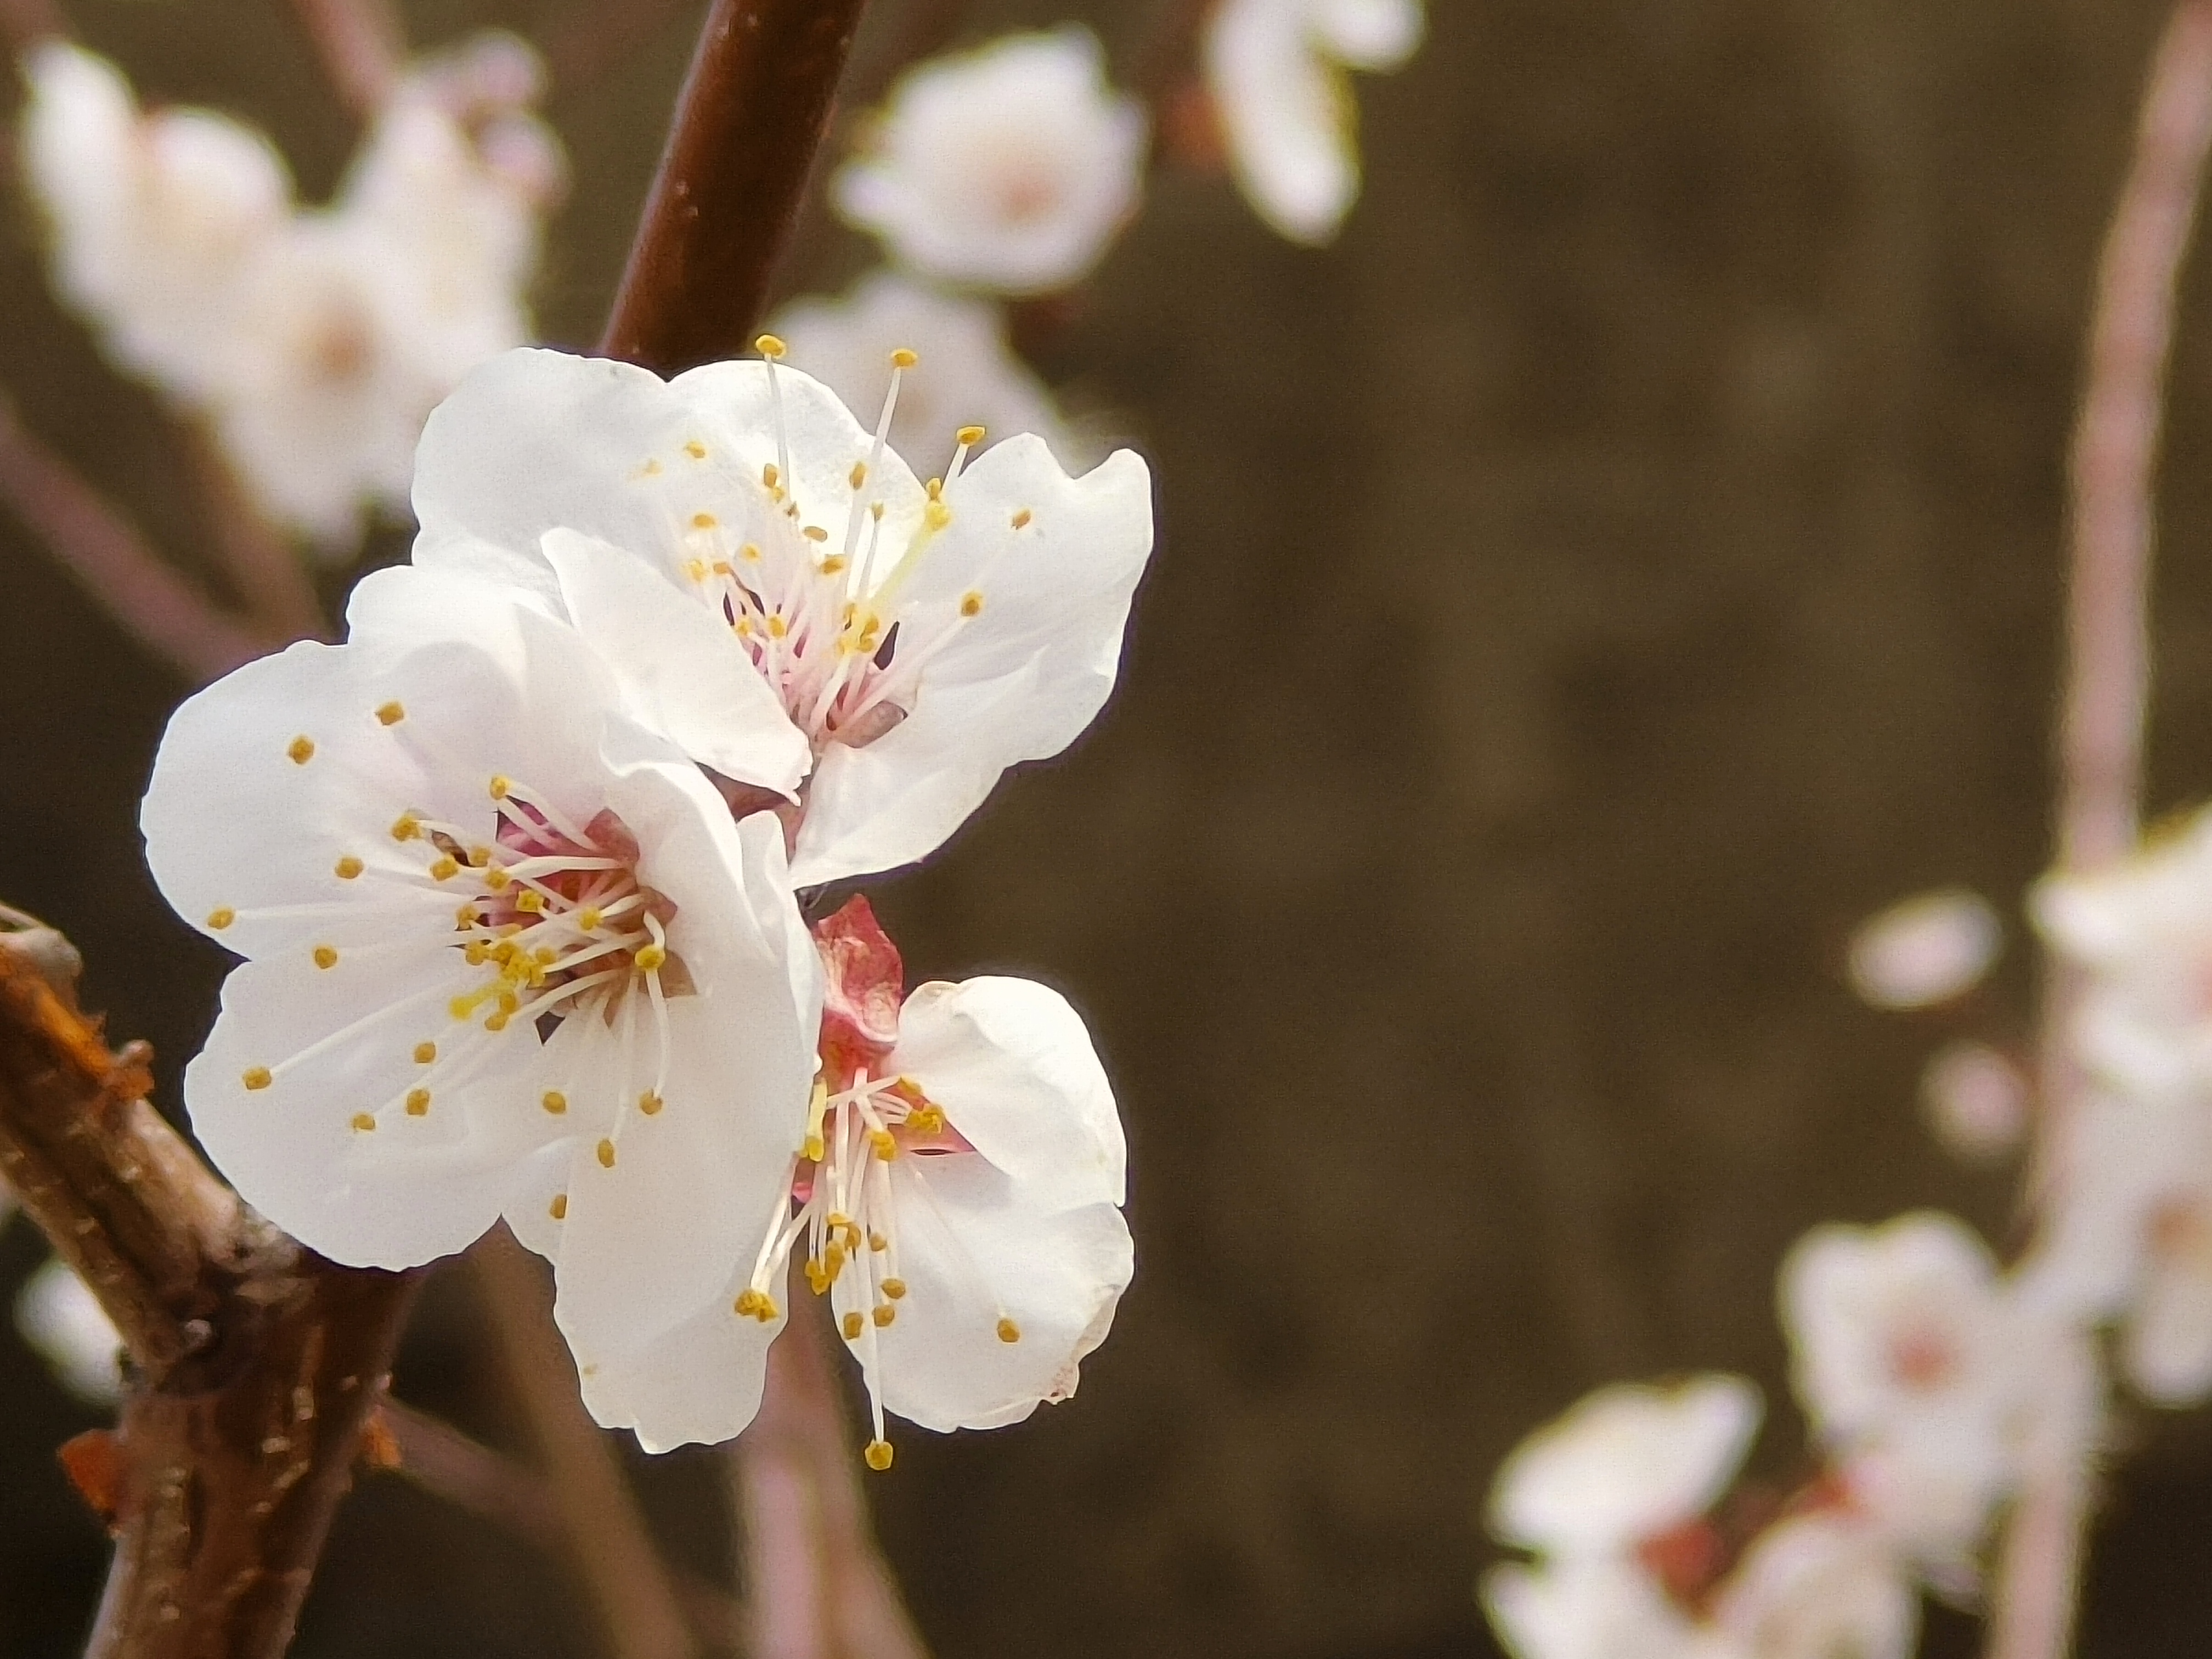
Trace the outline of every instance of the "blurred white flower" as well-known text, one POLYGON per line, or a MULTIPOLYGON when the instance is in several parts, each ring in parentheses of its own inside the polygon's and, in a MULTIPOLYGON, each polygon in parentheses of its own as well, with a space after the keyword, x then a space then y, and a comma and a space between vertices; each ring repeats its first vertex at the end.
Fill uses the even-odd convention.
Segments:
POLYGON ((946 447, 951 435, 963 426, 981 426, 994 441, 1030 432, 1044 439, 1056 456, 1071 464, 1081 459, 1044 384, 1009 349, 999 308, 984 300, 940 294, 890 271, 867 275, 844 300, 803 299, 789 304, 772 320, 769 331, 787 342, 792 362, 828 386, 850 409, 877 407, 885 395, 893 352, 927 342, 916 367, 903 372, 889 447, 916 462, 946 447))
POLYGON ((675 737, 700 763, 727 774, 723 747, 776 741, 806 781, 793 834, 791 878, 801 887, 896 867, 933 853, 978 806, 1009 766, 1059 753, 1091 723, 1115 684, 1130 600, 1152 548, 1151 477, 1140 459, 1121 451, 1079 479, 1066 476, 1040 439, 1017 435, 968 462, 964 442, 941 480, 922 485, 887 442, 862 428, 830 391, 807 375, 762 361, 709 365, 667 382, 630 365, 520 350, 478 368, 428 423, 416 467, 417 565, 468 569, 540 598, 583 632, 609 662, 639 719, 675 737))
POLYGON ((2016 1150, 2026 1130, 2030 1106, 2030 1085, 2017 1065, 1998 1050, 1983 1042, 1962 1040, 1947 1045, 1930 1059, 1923 1072, 1921 1087, 1922 1103, 1933 1133, 1953 1154, 1974 1164, 1990 1162, 2016 1150))
POLYGON ((1071 26, 1052 33, 1010 36, 968 53, 927 62, 902 77, 859 156, 837 174, 836 200, 847 221, 882 238, 896 260, 929 279, 1014 294, 1034 294, 1066 287, 1085 276, 1136 204, 1146 145, 1146 119, 1137 102, 1110 89, 1098 41, 1086 29, 1071 26))
POLYGON ((1918 1588, 1884 1534, 1847 1511, 1827 1508, 1787 1518, 1762 1532, 1727 1580, 1716 1601, 1711 1619, 1724 1639, 1722 1651, 1748 1659, 1906 1659, 1914 1650, 1919 1623, 1918 1588))
POLYGON ((26 1280, 16 1298, 16 1327, 27 1343, 49 1364, 57 1379, 70 1393, 88 1404, 110 1407, 121 1400, 121 1340, 89 1287, 65 1263, 57 1257, 46 1262, 26 1280))
POLYGON ((1724 1659, 1709 1633, 1698 1629, 1649 1577, 1632 1563, 1607 1557, 1530 1565, 1514 1564, 1492 1568, 1481 1579, 1481 1599, 1493 1627, 1515 1659, 1724 1659))
POLYGON ((1904 901, 1871 917, 1856 931, 1849 948, 1848 969, 1854 988, 1869 1005, 1893 1009, 1917 1009, 1958 997, 1980 981, 2002 947, 2002 927, 1993 909, 1980 896, 1961 889, 1944 889, 1904 901))
POLYGON ((1356 107, 1345 70, 1384 71, 1403 65, 1419 46, 1424 29, 1422 0, 1222 0, 1209 20, 1203 48, 1206 76, 1238 180, 1256 210, 1277 232, 1297 242, 1318 246, 1333 239, 1360 190, 1356 107))
POLYGON ((1618 1383, 1598 1390, 1525 1439, 1500 1468, 1487 1507, 1491 1529, 1503 1541, 1565 1559, 1619 1555, 1705 1512, 1726 1488, 1755 1434, 1762 1413, 1757 1391, 1740 1377, 1711 1374, 1667 1387, 1618 1383))

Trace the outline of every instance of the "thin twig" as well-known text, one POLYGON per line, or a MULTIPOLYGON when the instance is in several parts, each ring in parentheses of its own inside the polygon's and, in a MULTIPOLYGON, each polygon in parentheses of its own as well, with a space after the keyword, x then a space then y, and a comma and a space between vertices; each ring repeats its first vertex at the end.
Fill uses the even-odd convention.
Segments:
POLYGON ((407 55, 404 27, 392 0, 293 0, 295 11, 311 39, 332 86, 352 114, 365 121, 374 117, 386 100, 407 55))
POLYGON ((53 0, 0 0, 0 34, 12 50, 21 52, 47 39, 68 38, 67 26, 53 0))
POLYGON ((611 1439, 582 1409, 574 1364, 552 1323, 549 1280, 541 1263, 500 1229, 476 1246, 470 1258, 495 1327, 510 1388, 523 1409, 548 1470, 569 1557, 599 1610, 610 1650, 623 1659, 686 1659, 696 1650, 673 1584, 657 1552, 611 1439))
MULTIPOLYGON (((2191 236, 2212 134, 2212 0, 2188 0, 2175 11, 2151 68, 2133 162, 2104 249, 2088 349, 2087 385, 2072 462, 2073 515, 2065 681, 2059 733, 2058 867, 2076 873, 2106 866, 2127 856, 2137 837, 2143 736, 2150 676, 2148 629, 2154 480, 2179 270, 2191 236)), ((2059 1436, 2026 1473, 2008 1530, 1992 1611, 1989 1659, 2063 1659, 2071 1645, 2100 1423, 2094 1412, 2075 1436, 2059 1436)), ((2061 1152, 2084 1085, 2069 1045, 2084 986, 2070 965, 2053 959, 2045 993, 2041 1119, 2032 1200, 2044 1200, 2068 1176, 2061 1152)))
POLYGON ((210 431, 198 422, 191 422, 186 434, 219 553, 230 582, 266 634, 289 640, 327 637, 329 623, 314 585, 297 550, 258 513, 210 431))
POLYGON ((226 612, 167 562, 63 459, 22 426, 10 403, 0 397, 0 495, 64 567, 131 635, 196 683, 211 680, 274 647, 226 612))
POLYGON ((774 269, 788 240, 865 0, 714 0, 683 89, 671 131, 600 349, 606 353, 666 374, 738 353, 763 311, 774 269))

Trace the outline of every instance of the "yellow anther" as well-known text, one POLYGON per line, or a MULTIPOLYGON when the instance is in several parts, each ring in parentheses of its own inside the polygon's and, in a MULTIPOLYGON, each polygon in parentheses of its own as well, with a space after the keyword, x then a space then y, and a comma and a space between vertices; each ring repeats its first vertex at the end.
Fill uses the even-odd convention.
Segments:
POLYGON ((519 1010, 520 1000, 513 990, 502 988, 496 992, 498 1006, 502 1014, 511 1015, 519 1010))
POLYGON ((639 1096, 638 1109, 641 1114, 648 1117, 659 1115, 664 1108, 665 1103, 661 1096, 656 1092, 649 1090, 639 1096))
POLYGON ((856 461, 848 473, 848 482, 851 489, 858 492, 864 485, 867 477, 867 468, 865 461, 856 461))
POLYGON ((894 1455, 893 1447, 886 1441, 875 1440, 869 1443, 863 1451, 864 1462, 870 1469, 876 1472, 887 1471, 892 1465, 894 1455))
POLYGON ((739 552, 739 557, 747 562, 758 562, 763 557, 762 550, 757 544, 748 542, 742 546, 739 552))
POLYGON ((617 1150, 613 1142, 610 1139, 602 1138, 598 1144, 595 1155, 602 1167, 611 1169, 615 1164, 617 1158, 617 1150))
POLYGON ((685 453, 694 459, 704 459, 708 453, 704 445, 696 440, 687 441, 684 447, 685 453))
POLYGON ((871 1251, 879 1253, 885 1251, 888 1248, 888 1239, 878 1232, 872 1231, 867 1235, 868 1246, 871 1251))
POLYGON ((892 1161, 897 1155, 896 1142, 888 1130, 876 1129, 869 1132, 868 1139, 877 1159, 885 1162, 892 1161))
POLYGON ((960 445, 972 447, 983 441, 988 429, 981 425, 972 424, 960 427, 956 433, 956 441, 960 445))
POLYGON ((377 1127, 376 1120, 369 1114, 362 1112, 355 1114, 350 1121, 350 1126, 356 1132, 365 1133, 374 1131, 377 1127))
POLYGON ((502 866, 492 866, 486 870, 484 878, 486 885, 494 892, 501 891, 508 885, 512 878, 507 869, 502 866))
POLYGON ((779 491, 781 485, 781 473, 775 463, 763 464, 762 474, 763 485, 771 491, 779 491))
POLYGON ((241 1084, 248 1091, 257 1091, 269 1088, 273 1081, 271 1072, 265 1066, 254 1066, 246 1069, 241 1075, 241 1084))
POLYGON ((1034 515, 1030 509, 1024 508, 1016 512, 1012 518, 1012 527, 1017 530, 1026 528, 1033 520, 1034 515))
POLYGON ((908 1293, 908 1286, 901 1278, 887 1278, 882 1282, 881 1288, 884 1295, 894 1301, 903 1298, 908 1293))
POLYGON ((416 1065, 428 1065, 434 1063, 437 1056, 437 1048, 434 1042, 419 1042, 413 1049, 412 1057, 416 1065))
POLYGON ((364 871, 365 866, 362 860, 357 857, 348 855, 338 860, 334 866, 334 872, 339 879, 350 880, 357 878, 364 871))
POLYGON ((830 1286, 830 1280, 819 1261, 810 1259, 802 1264, 811 1291, 817 1297, 825 1294, 830 1286))
POLYGON ((641 475, 647 477, 658 476, 663 470, 662 463, 657 459, 648 458, 641 465, 639 471, 641 475))
POLYGON ((547 1091, 541 1096, 541 1106, 545 1112, 553 1115, 561 1115, 566 1113, 568 1103, 564 1094, 558 1091, 547 1091))
POLYGON ((695 514, 690 520, 692 528, 702 531, 711 530, 717 527, 719 521, 714 514, 702 511, 695 514))
POLYGON ((510 1016, 507 1011, 497 1011, 488 1016, 484 1023, 484 1028, 487 1031, 497 1033, 504 1030, 509 1023, 510 1016))
POLYGON ((862 1334, 866 1323, 864 1316, 859 1311, 849 1311, 842 1316, 841 1322, 842 1333, 848 1341, 856 1341, 862 1334))
POLYGON ((952 514, 951 508, 944 501, 933 500, 926 504, 923 514, 925 527, 931 532, 943 531, 951 521, 952 514))
POLYGON ((833 1242, 826 1248, 822 1259, 823 1267, 829 1280, 833 1284, 842 1272, 847 1260, 847 1253, 840 1243, 833 1242))
POLYGON ((489 781, 488 788, 490 798, 495 800, 502 800, 507 797, 512 788, 511 780, 502 775, 494 775, 489 781))
POLYGON ((893 368, 903 370, 908 370, 917 367, 919 361, 918 354, 910 349, 900 348, 890 352, 890 362, 893 368))
POLYGON ((448 855, 439 858, 428 868, 428 872, 434 880, 442 882, 451 879, 459 873, 461 866, 456 860, 448 855))
POLYGON ((206 919, 206 926, 213 931, 222 931, 233 925, 236 919, 235 910, 229 907, 219 907, 210 913, 206 919))
POLYGON ((685 568, 688 577, 695 582, 703 581, 708 574, 709 566, 704 559, 693 558, 686 561, 685 568))
POLYGON ((339 954, 336 949, 328 945, 319 945, 313 951, 313 958, 317 968, 326 970, 335 966, 339 959, 339 954))
POLYGON ((635 952, 634 959, 637 970, 645 973, 655 972, 665 965, 668 954, 665 947, 656 943, 645 945, 635 952))
POLYGON ((408 1092, 404 1100, 404 1109, 409 1115, 420 1117, 428 1114, 431 1102, 431 1092, 427 1089, 418 1087, 408 1092))
POLYGON ((780 639, 785 637, 788 631, 787 624, 781 613, 771 613, 766 619, 767 630, 771 638, 780 639))
POLYGON ((455 914, 457 927, 463 928, 469 928, 477 924, 480 920, 477 909, 477 901, 471 899, 457 907, 455 914))
POLYGON ((405 711, 403 705, 396 700, 386 703, 378 708, 375 713, 380 723, 388 727, 398 724, 405 718, 405 711))
POLYGON ((492 849, 488 846, 476 845, 468 849, 466 862, 472 866, 481 868, 489 865, 492 856, 492 849))
POLYGON ((826 543, 829 533, 825 528, 819 526, 810 525, 803 527, 801 533, 806 539, 819 544, 826 543))
POLYGON ((600 927, 604 920, 603 912, 596 906, 587 906, 579 912, 575 918, 577 924, 583 931, 591 932, 600 927))
POLYGON ((419 837, 421 834, 419 820, 415 814, 410 812, 404 814, 393 823, 390 833, 396 842, 404 842, 419 837))
POLYGON ((879 523, 884 517, 886 511, 886 503, 878 501, 871 504, 870 510, 872 519, 879 523))
POLYGON ((842 556, 832 556, 823 560, 820 568, 824 574, 837 574, 848 567, 848 562, 842 556))
MULTIPOLYGON (((532 960, 538 966, 549 967, 557 961, 559 952, 551 946, 541 946, 532 951, 532 960)), ((538 976, 533 976, 534 983, 538 976)))
POLYGON ((964 594, 961 600, 959 608, 962 617, 971 618, 978 615, 983 608, 983 597, 980 592, 971 590, 964 594))
POLYGON ((449 1012, 456 1020, 465 1020, 471 1018, 477 1007, 490 998, 495 988, 484 987, 475 991, 454 997, 449 1003, 449 1012))
POLYGON ((896 1308, 887 1303, 877 1306, 872 1311, 871 1316, 874 1324, 878 1328, 886 1328, 894 1322, 896 1316, 896 1308))
POLYGON ((996 1333, 1000 1340, 1003 1343, 1010 1345, 1018 1343, 1021 1339, 1021 1332, 1017 1323, 1011 1318, 1003 1316, 997 1322, 996 1333))
POLYGON ((568 1211, 568 1195, 564 1193, 555 1195, 549 1205, 549 1215, 556 1221, 564 1220, 568 1211))
POLYGON ((928 480, 925 487, 927 498, 933 502, 941 500, 945 480, 940 477, 934 477, 928 480))
POLYGON ((732 625, 734 633, 738 638, 749 640, 753 637, 753 629, 749 617, 741 617, 732 625))
POLYGON ((718 560, 714 562, 711 568, 714 574, 727 577, 734 574, 732 566, 726 560, 718 560))
POLYGON ((945 1127, 945 1120, 941 1109, 931 1104, 911 1112, 907 1120, 908 1126, 917 1133, 933 1136, 943 1133, 945 1127))
POLYGON ((544 907, 544 895, 534 890, 526 889, 519 894, 515 902, 517 909, 526 913, 536 914, 542 913, 544 907))
POLYGON ((736 1299, 732 1308, 738 1315, 754 1318, 764 1323, 771 1322, 777 1316, 780 1310, 773 1297, 756 1288, 747 1287, 736 1299))
POLYGON ((757 337, 755 342, 756 348, 763 357, 772 361, 780 360, 787 355, 787 343, 776 335, 764 332, 757 337))
POLYGON ((472 940, 465 948, 465 961, 471 966, 482 966, 489 958, 490 948, 481 940, 472 940))
POLYGON ((316 746, 313 740, 303 734, 295 738, 286 750, 287 756, 296 764, 303 766, 312 759, 316 751, 316 746))
POLYGON ((826 1150, 823 1138, 819 1133, 811 1133, 806 1135, 803 1145, 802 1156, 808 1160, 818 1163, 824 1158, 826 1150))

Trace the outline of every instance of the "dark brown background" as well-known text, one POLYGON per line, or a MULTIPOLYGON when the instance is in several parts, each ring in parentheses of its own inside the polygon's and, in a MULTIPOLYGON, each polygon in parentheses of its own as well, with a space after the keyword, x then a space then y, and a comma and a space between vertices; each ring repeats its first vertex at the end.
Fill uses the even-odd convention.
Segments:
MULTIPOLYGON (((2009 904, 2043 854, 2064 447, 2091 270, 2160 5, 2125 0, 1433 0, 1431 41, 1408 72, 1363 84, 1371 180, 1341 245, 1316 254, 1272 240, 1220 181, 1170 176, 1041 364, 1154 458, 1163 532, 1115 709, 1074 756, 1014 785, 928 869, 887 888, 882 903, 921 973, 1025 970, 1065 987, 1091 1016, 1130 1122, 1140 1277, 1077 1401, 994 1436, 902 1436, 898 1469, 874 1484, 888 1544, 942 1657, 1411 1659, 1486 1651, 1471 1598, 1487 1473, 1519 1434, 1602 1380, 1703 1366, 1748 1370, 1779 1397, 1771 1269, 1805 1226, 1942 1203, 2004 1235, 2008 1180, 1952 1168, 1915 1121, 1914 1079, 1939 1030, 1863 1011, 1839 982, 1837 947, 1856 918, 1909 890, 1960 878, 2009 904)), ((222 963, 167 916, 138 865, 133 804, 177 684, 131 651, 10 522, 0 522, 0 891, 71 932, 117 1032, 152 1037, 173 1073, 205 1027, 222 963)), ((384 1480, 348 1509, 299 1648, 314 1656, 588 1654, 587 1612, 526 1549, 384 1480)), ((83 0, 71 18, 156 94, 245 110, 278 136, 312 192, 328 189, 350 139, 277 0, 83 0)), ((0 240, 0 375, 40 428, 181 554, 195 549, 191 488, 149 399, 117 383, 47 297, 21 213, 0 240)), ((2140 1449, 2100 1538, 2087 1655, 2197 1654, 2212 1607, 2212 1435, 2192 1417, 2131 1422, 2140 1449)), ((2155 800, 2181 803, 2212 782, 2212 261, 2190 279, 2165 500, 2155 800)), ((538 297, 549 338, 587 342, 603 310, 689 43, 683 8, 611 70, 551 103, 577 175, 538 297)), ((0 1654, 70 1653, 94 1591, 103 1547, 51 1467, 50 1447, 83 1420, 12 1340, 0 1340, 0 1654)), ((460 1286, 441 1284, 404 1360, 400 1391, 511 1443, 460 1286)), ((726 1550, 710 1459, 683 1454, 644 1471, 672 1552, 714 1571, 726 1550)), ((497 20, 544 36, 556 8, 410 3, 421 42, 497 20)), ((841 284, 866 250, 817 228, 796 279, 841 284)), ((2027 1001, 2018 939, 1978 1023, 2009 1036, 2027 1001)), ((1132 74, 1156 8, 1088 8, 1132 74)), ((863 54, 882 52, 915 0, 878 0, 863 54)), ((0 1242, 0 1289, 40 1254, 21 1223, 0 1242)), ((1066 12, 993 0, 970 32, 1066 12)), ((1797 1432, 1783 1412, 1760 1458, 1786 1470, 1797 1432)))

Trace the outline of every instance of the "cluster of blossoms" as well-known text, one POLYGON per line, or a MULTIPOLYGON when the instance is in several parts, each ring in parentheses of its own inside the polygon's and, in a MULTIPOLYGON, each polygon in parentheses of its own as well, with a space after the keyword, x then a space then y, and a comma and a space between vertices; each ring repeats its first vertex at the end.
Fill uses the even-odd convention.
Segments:
MULTIPOLYGON (((1103 48, 1089 30, 1074 27, 1014 36, 920 65, 902 77, 836 181, 836 203, 848 223, 880 239, 890 262, 841 301, 811 299, 789 306, 770 325, 840 394, 860 407, 878 394, 884 356, 905 339, 931 337, 934 349, 910 386, 908 406, 915 434, 946 429, 936 411, 949 407, 990 428, 1038 433, 1061 455, 1079 455, 1086 443, 1061 421, 1048 389, 1012 349, 999 301, 1063 294, 1090 275, 1139 206, 1151 135, 1142 106, 1109 85, 1103 48)), ((1221 0, 1207 14, 1201 46, 1207 120, 1249 198, 1268 223, 1291 240, 1317 246, 1333 239, 1358 194, 1359 173, 1346 69, 1395 69, 1412 56, 1425 27, 1421 0, 1221 0)))
POLYGON ((860 898, 810 928, 802 906, 817 889, 910 865, 945 842, 1013 765, 1060 753, 1097 715, 1115 683, 1127 611, 1152 544, 1148 471, 1126 451, 1072 478, 1031 434, 981 449, 966 429, 944 475, 922 481, 891 444, 908 350, 872 428, 763 337, 762 361, 715 364, 668 381, 626 365, 526 349, 483 364, 429 418, 415 471, 415 556, 356 587, 344 645, 304 643, 245 667, 183 705, 166 733, 142 816, 151 869, 181 915, 246 959, 226 981, 218 1022, 185 1085, 200 1141, 246 1200, 312 1248, 346 1263, 401 1268, 462 1249, 499 1219, 555 1265, 556 1309, 593 1415, 655 1449, 734 1436, 755 1413, 795 1262, 862 1364, 876 1420, 867 1461, 887 1467, 886 1410, 935 1429, 1004 1425, 1070 1393, 1131 1274, 1121 1135, 1109 1085, 1079 1015, 1054 991, 1008 977, 904 988, 900 958, 860 898))
POLYGON ((428 413, 477 364, 531 337, 521 294, 537 264, 541 216, 560 191, 563 161, 551 134, 530 113, 541 80, 534 55, 512 36, 489 35, 399 76, 330 205, 302 208, 282 156, 262 134, 220 113, 181 108, 143 112, 115 66, 74 45, 48 41, 24 59, 29 89, 21 140, 27 185, 50 222, 54 283, 65 301, 94 326, 111 359, 209 428, 264 515, 335 554, 356 547, 366 509, 404 512, 415 446, 428 413))

